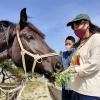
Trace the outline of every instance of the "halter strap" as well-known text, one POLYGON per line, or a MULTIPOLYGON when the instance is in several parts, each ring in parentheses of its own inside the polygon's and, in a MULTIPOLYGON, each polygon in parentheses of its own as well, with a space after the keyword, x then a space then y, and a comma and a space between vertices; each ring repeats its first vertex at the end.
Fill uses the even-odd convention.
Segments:
POLYGON ((26 54, 34 58, 33 66, 32 69, 32 73, 33 73, 37 62, 38 63, 42 63, 42 58, 44 58, 52 56, 57 56, 59 54, 55 53, 52 53, 40 55, 38 54, 33 54, 30 52, 24 49, 24 48, 22 44, 21 39, 20 40, 18 29, 17 31, 17 38, 21 49, 21 53, 23 66, 25 73, 26 78, 27 76, 26 67, 24 55, 26 54), (41 62, 38 62, 39 59, 41 59, 41 62))

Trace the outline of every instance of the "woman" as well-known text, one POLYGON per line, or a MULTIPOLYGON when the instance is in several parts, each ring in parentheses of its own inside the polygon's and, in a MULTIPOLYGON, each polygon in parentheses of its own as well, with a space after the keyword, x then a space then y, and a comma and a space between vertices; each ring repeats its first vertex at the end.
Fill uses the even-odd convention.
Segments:
MULTIPOLYGON (((71 62, 71 66, 73 67, 70 67, 71 72, 74 73, 75 77, 74 81, 70 87, 71 89, 75 91, 75 92, 74 96, 72 100, 100 100, 100 28, 93 24, 92 24, 90 19, 88 15, 86 14, 78 14, 73 20, 67 24, 67 26, 71 26, 76 36, 79 37, 79 41, 76 44, 76 49, 73 56, 71 62)), ((68 72, 67 71, 67 70, 63 72, 64 73, 68 72)))

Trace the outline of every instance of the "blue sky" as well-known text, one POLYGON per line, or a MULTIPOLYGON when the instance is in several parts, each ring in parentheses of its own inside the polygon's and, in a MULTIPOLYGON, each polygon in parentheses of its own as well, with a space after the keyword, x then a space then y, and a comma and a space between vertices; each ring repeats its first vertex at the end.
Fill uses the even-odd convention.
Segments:
POLYGON ((46 36, 45 40, 49 46, 53 49, 54 49, 58 54, 60 50, 65 50, 65 44, 64 46, 65 38, 70 35, 71 35, 75 37, 77 41, 77 39, 70 27, 66 27, 66 23, 70 21, 77 15, 81 13, 85 13, 89 15, 93 23, 99 26, 100 26, 100 0, 64 0, 1 0, 0 3, 0 20, 7 20, 11 21, 15 23, 18 23, 20 18, 19 19, 20 14, 20 10, 25 7, 27 8, 27 12, 28 16, 33 17, 27 20, 35 25, 35 26, 43 32, 46 36))

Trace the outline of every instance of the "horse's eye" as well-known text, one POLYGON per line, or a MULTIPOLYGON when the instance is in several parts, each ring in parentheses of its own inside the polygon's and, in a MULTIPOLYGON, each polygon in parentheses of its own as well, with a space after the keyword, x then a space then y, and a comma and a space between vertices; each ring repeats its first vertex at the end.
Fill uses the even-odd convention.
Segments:
POLYGON ((30 35, 28 35, 25 37, 29 40, 33 39, 34 38, 30 35))

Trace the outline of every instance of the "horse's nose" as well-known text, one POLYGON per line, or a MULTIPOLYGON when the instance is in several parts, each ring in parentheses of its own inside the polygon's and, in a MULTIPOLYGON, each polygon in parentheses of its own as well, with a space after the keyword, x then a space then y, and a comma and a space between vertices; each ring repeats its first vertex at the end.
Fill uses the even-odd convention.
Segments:
POLYGON ((57 62, 54 67, 54 72, 61 71, 64 69, 62 64, 59 62, 57 62))

